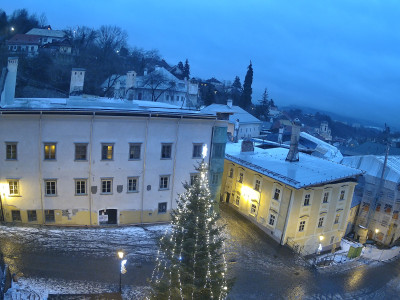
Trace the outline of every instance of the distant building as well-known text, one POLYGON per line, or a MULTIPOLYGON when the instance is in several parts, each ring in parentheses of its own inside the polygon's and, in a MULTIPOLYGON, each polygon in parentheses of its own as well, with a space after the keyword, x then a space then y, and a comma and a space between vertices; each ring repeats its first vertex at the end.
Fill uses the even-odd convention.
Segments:
POLYGON ((31 35, 40 36, 41 38, 41 45, 44 45, 48 43, 54 43, 52 42, 62 41, 65 37, 66 35, 64 31, 60 30, 43 29, 39 28, 33 28, 26 33, 26 35, 31 35))
POLYGON ((360 225, 368 229, 368 237, 389 246, 394 244, 394 242, 400 238, 400 223, 399 219, 400 205, 400 156, 388 156, 387 165, 383 174, 382 183, 381 180, 384 162, 384 156, 378 156, 368 155, 366 156, 360 156, 346 157, 343 159, 342 164, 360 169, 366 173, 359 179, 358 193, 356 193, 361 200, 359 211, 355 225, 360 225))
POLYGON ((25 54, 28 56, 34 56, 38 54, 38 50, 42 43, 41 41, 42 37, 37 35, 36 35, 15 34, 11 39, 7 41, 7 45, 9 53, 21 54, 25 54))
POLYGON ((324 121, 322 122, 321 123, 320 128, 316 130, 316 133, 320 135, 325 141, 332 141, 331 128, 330 130, 328 122, 324 121))
POLYGON ((261 134, 260 133, 262 122, 258 119, 238 106, 232 105, 232 100, 228 100, 226 105, 222 104, 212 104, 200 110, 205 113, 221 114, 222 113, 229 115, 228 133, 232 138, 235 137, 235 125, 237 122, 237 129, 238 139, 257 137, 261 134))

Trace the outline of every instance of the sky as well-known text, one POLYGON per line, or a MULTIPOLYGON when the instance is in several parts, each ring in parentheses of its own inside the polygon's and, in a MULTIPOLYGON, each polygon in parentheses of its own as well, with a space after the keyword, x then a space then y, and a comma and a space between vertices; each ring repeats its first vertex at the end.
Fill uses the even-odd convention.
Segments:
POLYGON ((229 0, 178 1, 94 0, 47 1, 39 0, 0 0, 0 7, 10 15, 15 9, 26 8, 30 13, 45 14, 50 25, 55 29, 86 25, 95 29, 103 25, 116 25, 128 31, 130 46, 148 49, 158 49, 165 60, 173 65, 188 58, 193 76, 205 79, 215 77, 220 80, 233 80, 237 74, 243 82, 250 60, 254 68, 253 89, 253 103, 259 100, 265 88, 278 106, 297 105, 370 121, 400 129, 400 103, 400 2, 393 0, 349 0, 323 1, 249 0, 245 1, 229 0))

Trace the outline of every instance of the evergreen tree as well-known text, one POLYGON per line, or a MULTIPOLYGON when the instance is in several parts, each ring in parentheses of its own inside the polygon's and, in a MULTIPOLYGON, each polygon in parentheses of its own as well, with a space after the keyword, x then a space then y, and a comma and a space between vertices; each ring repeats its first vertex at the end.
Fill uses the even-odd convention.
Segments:
POLYGON ((233 101, 233 105, 237 105, 237 107, 240 103, 241 96, 243 91, 239 76, 236 76, 232 85, 231 93, 231 97, 233 101))
POLYGON ((184 70, 184 66, 182 62, 180 61, 179 61, 177 66, 180 71, 181 69, 182 73, 184 70))
POLYGON ((151 279, 152 289, 151 299, 225 299, 228 292, 228 285, 226 277, 227 267, 223 250, 223 240, 221 233, 223 227, 217 224, 218 214, 214 211, 215 202, 210 193, 207 176, 208 172, 204 159, 198 168, 199 176, 191 185, 185 184, 185 193, 180 195, 177 202, 177 208, 172 211, 172 230, 160 239, 160 248, 155 268, 151 279))
POLYGON ((253 74, 253 70, 251 61, 250 61, 243 85, 243 91, 240 103, 240 106, 244 109, 249 110, 252 104, 252 88, 253 74))
POLYGON ((185 64, 183 68, 183 78, 185 78, 189 79, 190 77, 190 66, 188 60, 189 59, 186 59, 185 64))

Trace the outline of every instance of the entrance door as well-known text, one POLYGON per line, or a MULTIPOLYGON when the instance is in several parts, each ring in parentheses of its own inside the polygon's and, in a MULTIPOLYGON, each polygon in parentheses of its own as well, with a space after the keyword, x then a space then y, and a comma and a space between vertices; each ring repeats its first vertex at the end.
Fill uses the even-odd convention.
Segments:
POLYGON ((99 211, 99 223, 100 225, 117 224, 117 209, 105 209, 99 211))
POLYGON ((227 192, 226 195, 226 203, 229 203, 230 195, 231 194, 227 192))

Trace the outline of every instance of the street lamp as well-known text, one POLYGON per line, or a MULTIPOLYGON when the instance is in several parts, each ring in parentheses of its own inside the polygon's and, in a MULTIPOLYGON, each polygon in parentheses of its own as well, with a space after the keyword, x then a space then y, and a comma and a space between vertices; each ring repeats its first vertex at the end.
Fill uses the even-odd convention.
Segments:
POLYGON ((375 231, 375 239, 376 241, 376 237, 379 232, 379 229, 376 228, 375 231))
POLYGON ((120 269, 119 276, 120 274, 119 279, 119 292, 122 293, 122 260, 124 256, 124 252, 122 251, 118 251, 118 256, 120 259, 120 269))

